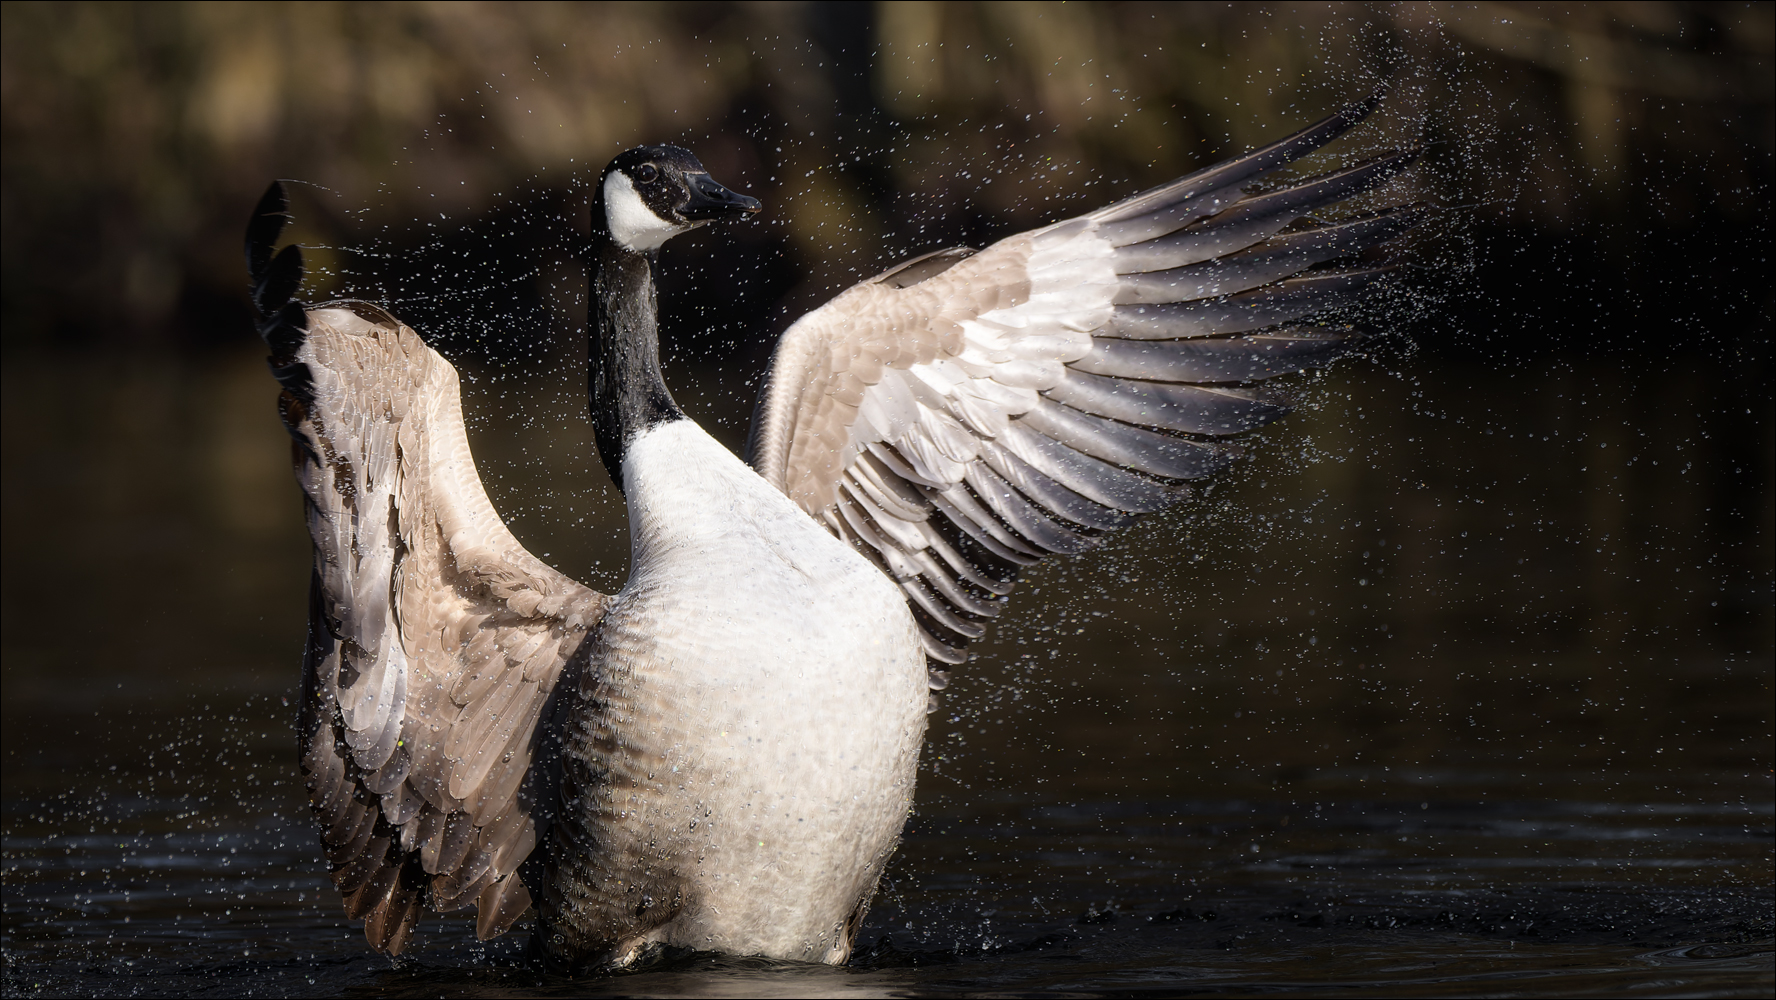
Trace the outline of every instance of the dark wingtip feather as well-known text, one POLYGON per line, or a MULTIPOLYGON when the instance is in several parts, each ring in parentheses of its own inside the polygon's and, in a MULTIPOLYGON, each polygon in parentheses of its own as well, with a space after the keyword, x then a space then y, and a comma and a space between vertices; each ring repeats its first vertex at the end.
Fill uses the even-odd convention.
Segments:
POLYGON ((305 273, 300 248, 292 245, 274 253, 276 243, 289 221, 287 192, 280 180, 272 182, 253 211, 245 235, 245 252, 250 281, 250 295, 259 318, 256 329, 272 351, 270 361, 274 377, 304 403, 311 399, 312 377, 306 365, 295 359, 307 333, 306 309, 296 298, 305 273))
MULTIPOLYGON (((249 221, 245 241, 252 302, 260 318, 259 331, 269 342, 273 340, 273 329, 286 322, 290 314, 286 307, 295 301, 304 276, 304 270, 301 249, 293 245, 274 253, 275 246, 289 219, 287 194, 282 183, 274 181, 262 197, 249 221)), ((298 316, 297 330, 306 327, 298 316)))
POLYGON ((1381 82, 1371 94, 1349 105, 1335 116, 1348 121, 1348 125, 1353 126, 1365 119, 1377 109, 1392 86, 1392 76, 1381 82))
POLYGON ((277 360, 293 359, 306 336, 306 311, 301 302, 289 301, 279 309, 267 316, 261 326, 261 334, 277 360))
POLYGON ((1257 177, 1332 142, 1366 119, 1384 99, 1388 88, 1386 82, 1368 96, 1271 144, 1234 159, 1207 168, 1131 197, 1092 214, 1101 224, 1126 221, 1170 205, 1174 205, 1203 194, 1257 177))
POLYGON ((300 287, 304 274, 302 256, 299 246, 291 245, 279 252, 262 271, 255 282, 252 292, 255 305, 261 316, 270 317, 276 315, 284 306, 292 301, 300 287))
POLYGON ((272 260, 273 249, 289 219, 287 193, 281 181, 273 181, 263 195, 250 218, 245 237, 245 255, 250 278, 256 285, 272 260))

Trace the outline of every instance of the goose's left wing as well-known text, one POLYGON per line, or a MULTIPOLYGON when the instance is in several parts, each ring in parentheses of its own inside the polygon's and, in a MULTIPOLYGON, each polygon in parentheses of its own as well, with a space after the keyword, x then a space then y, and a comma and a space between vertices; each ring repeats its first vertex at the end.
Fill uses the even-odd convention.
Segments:
MULTIPOLYGON (((1395 154, 1262 193, 1247 192, 1253 181, 1344 134, 1375 108, 1379 94, 1265 148, 1086 215, 1003 240, 977 253, 962 247, 922 257, 852 287, 784 332, 752 425, 748 459, 760 473, 838 535, 871 557, 906 589, 932 660, 953 665, 1000 611, 1020 569, 1051 553, 1082 553, 1107 533, 1180 498, 1187 482, 1211 475, 1237 454, 1230 437, 1283 416, 1287 405, 1257 389, 1270 377, 1325 364, 1350 348, 1357 336, 1350 327, 1312 320, 1342 305, 1387 268, 1360 258, 1417 219, 1418 210, 1401 205, 1333 222, 1310 221, 1309 213, 1377 187, 1403 170, 1415 154, 1395 154)), ((942 688, 947 675, 934 668, 932 686, 942 688)))
POLYGON ((609 600, 542 563, 513 537, 486 496, 465 436, 457 372, 410 328, 376 306, 345 302, 308 309, 293 299, 303 277, 299 249, 271 253, 287 216, 284 191, 273 184, 248 229, 247 252, 261 332, 268 342, 314 550, 301 722, 302 767, 334 880, 350 917, 363 919, 366 938, 378 950, 400 953, 424 910, 478 909, 477 933, 484 938, 506 931, 532 902, 518 869, 546 833, 556 789, 547 767, 548 715, 563 678, 589 655, 588 637, 609 600))

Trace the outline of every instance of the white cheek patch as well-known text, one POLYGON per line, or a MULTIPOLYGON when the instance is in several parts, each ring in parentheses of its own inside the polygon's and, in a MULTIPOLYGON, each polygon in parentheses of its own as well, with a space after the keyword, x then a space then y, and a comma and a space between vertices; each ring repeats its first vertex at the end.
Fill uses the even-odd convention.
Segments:
POLYGON ((668 239, 692 227, 662 219, 650 209, 634 187, 629 177, 619 170, 612 170, 605 180, 603 195, 608 229, 614 240, 627 249, 638 252, 657 249, 668 239))

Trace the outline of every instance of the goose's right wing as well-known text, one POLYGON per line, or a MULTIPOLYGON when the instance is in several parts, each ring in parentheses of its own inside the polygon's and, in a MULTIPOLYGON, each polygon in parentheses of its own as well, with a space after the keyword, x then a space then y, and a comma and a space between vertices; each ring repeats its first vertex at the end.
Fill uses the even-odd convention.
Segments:
POLYGON ((506 930, 531 903, 516 871, 545 831, 554 792, 534 765, 553 693, 608 600, 535 559, 507 530, 481 487, 464 432, 457 373, 410 329, 376 307, 350 302, 307 310, 292 299, 301 281, 300 251, 270 252, 286 218, 282 186, 272 185, 248 229, 247 258, 274 373, 284 388, 279 411, 294 442, 295 471, 304 496, 315 551, 301 716, 302 765, 332 871, 349 916, 364 919, 366 938, 378 950, 400 953, 423 909, 479 908, 478 933, 483 939, 506 930))
MULTIPOLYGON (((908 595, 932 661, 955 664, 1001 609, 1021 569, 1052 553, 1082 553, 1110 532, 1183 496, 1186 482, 1212 475, 1236 454, 1235 436, 1286 414, 1286 403, 1260 388, 1265 379, 1329 363, 1357 342, 1357 330, 1328 318, 1389 266, 1365 255, 1422 217, 1414 206, 1390 204, 1371 214, 1318 214, 1396 177, 1416 155, 1399 153, 1259 192, 1251 184, 1349 131, 1376 106, 1378 94, 1276 143, 1077 218, 1006 238, 977 253, 965 247, 930 254, 860 283, 792 325, 780 339, 753 424, 748 456, 760 474, 897 580, 908 595)), ((947 676, 933 668, 934 688, 947 676)))

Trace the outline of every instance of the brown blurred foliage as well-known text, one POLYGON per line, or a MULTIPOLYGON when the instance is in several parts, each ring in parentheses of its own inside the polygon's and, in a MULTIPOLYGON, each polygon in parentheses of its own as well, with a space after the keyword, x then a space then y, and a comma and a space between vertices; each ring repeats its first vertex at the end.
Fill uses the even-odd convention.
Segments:
POLYGON ((4 337, 7 348, 85 345, 191 346, 249 337, 238 243, 245 214, 270 177, 298 178, 319 186, 298 233, 324 275, 376 269, 328 248, 372 245, 396 255, 506 204, 567 200, 572 180, 632 143, 679 141, 766 200, 777 226, 744 238, 786 262, 772 293, 831 288, 902 253, 964 239, 978 241, 1153 183, 1278 135, 1395 76, 1389 117, 1363 141, 1374 145, 1428 143, 1430 194, 1502 226, 1555 231, 1594 220, 1633 219, 1632 235, 1719 225, 1739 234, 1768 228, 1772 147, 1772 4, 1263 4, 1071 3, 301 4, 294 3, 4 4, 0 105, 3 128, 4 337))

